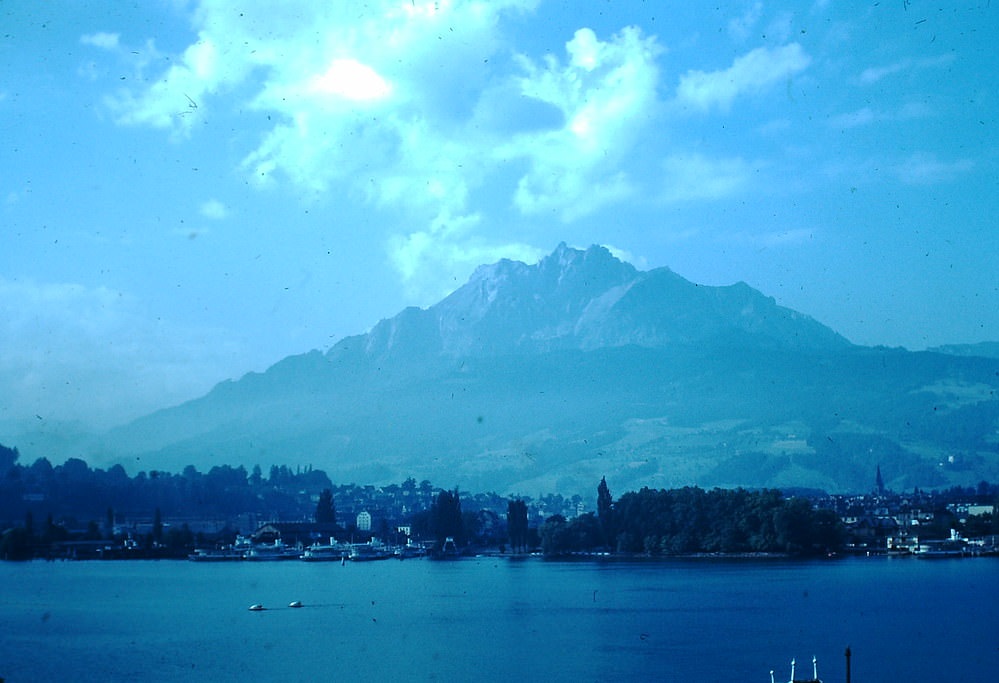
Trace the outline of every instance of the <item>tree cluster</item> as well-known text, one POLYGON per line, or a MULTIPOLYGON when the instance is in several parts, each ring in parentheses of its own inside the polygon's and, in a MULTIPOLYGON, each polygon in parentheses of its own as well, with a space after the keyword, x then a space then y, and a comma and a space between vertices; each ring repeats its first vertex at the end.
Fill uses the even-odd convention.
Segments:
POLYGON ((311 512, 312 496, 333 486, 324 472, 310 468, 293 471, 286 466, 271 467, 269 480, 264 478, 258 465, 249 475, 244 467, 214 466, 204 474, 190 465, 180 474, 156 471, 142 471, 131 478, 120 464, 106 470, 89 467, 82 459, 70 458, 63 465, 54 466, 44 457, 29 465, 18 464, 18 450, 0 446, 0 528, 22 521, 29 512, 39 519, 45 515, 71 520, 103 520, 109 507, 119 519, 137 517, 149 519, 158 508, 165 517, 231 518, 248 513, 273 518, 299 518, 311 512))
MULTIPOLYGON (((815 510, 807 500, 800 498, 786 498, 777 490, 753 492, 743 489, 706 491, 695 486, 672 490, 654 490, 646 488, 625 494, 611 506, 598 503, 598 515, 583 515, 570 521, 558 515, 547 520, 541 531, 542 548, 547 555, 603 549, 611 537, 615 551, 660 556, 712 553, 782 553, 804 555, 836 551, 843 544, 843 530, 838 516, 831 510, 815 510)), ((601 482, 598 501, 605 496, 605 482, 601 482)))
POLYGON ((513 552, 522 552, 528 549, 529 534, 528 513, 527 504, 521 499, 515 499, 508 502, 506 519, 507 519, 508 538, 513 552))
POLYGON ((430 530, 440 546, 447 538, 451 538, 457 545, 464 545, 465 539, 465 533, 464 524, 459 493, 457 487, 453 491, 441 490, 430 509, 430 530))

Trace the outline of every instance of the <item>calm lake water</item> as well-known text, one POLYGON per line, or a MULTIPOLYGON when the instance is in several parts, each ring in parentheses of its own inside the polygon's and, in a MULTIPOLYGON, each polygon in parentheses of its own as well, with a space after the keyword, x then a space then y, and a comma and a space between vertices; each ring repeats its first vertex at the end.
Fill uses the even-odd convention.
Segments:
POLYGON ((819 656, 819 674, 827 683, 845 680, 844 648, 852 646, 854 682, 994 680, 999 673, 999 559, 940 560, 864 558, 819 562, 694 560, 662 562, 554 562, 483 558, 449 562, 414 560, 356 564, 284 562, 207 564, 165 561, 0 563, 0 676, 8 681, 310 681, 319 680, 566 681, 751 681, 788 680, 791 656, 799 660, 798 674, 811 674, 811 656, 819 656), (247 606, 260 602, 272 610, 249 613, 247 606), (294 599, 305 603, 301 610, 286 607, 294 599))

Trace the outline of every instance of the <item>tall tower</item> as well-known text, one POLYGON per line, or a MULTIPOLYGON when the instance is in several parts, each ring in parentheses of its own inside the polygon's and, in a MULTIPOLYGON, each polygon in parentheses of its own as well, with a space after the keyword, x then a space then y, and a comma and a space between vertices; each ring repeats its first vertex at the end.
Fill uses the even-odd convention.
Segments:
POLYGON ((884 495, 885 491, 884 481, 882 475, 879 464, 878 463, 876 473, 876 486, 875 490, 878 495, 884 495))

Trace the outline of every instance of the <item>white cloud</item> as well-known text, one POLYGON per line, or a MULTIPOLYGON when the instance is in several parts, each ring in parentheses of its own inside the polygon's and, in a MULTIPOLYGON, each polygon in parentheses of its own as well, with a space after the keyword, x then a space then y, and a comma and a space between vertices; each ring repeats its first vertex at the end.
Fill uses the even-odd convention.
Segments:
POLYGON ((230 212, 228 207, 222 202, 216 199, 211 199, 202 203, 199 208, 199 212, 203 217, 215 220, 223 220, 228 217, 230 212))
POLYGON ((269 182, 282 175, 311 192, 323 192, 334 182, 346 182, 376 201, 426 204, 426 188, 443 186, 464 193, 465 176, 482 160, 482 141, 466 129, 462 114, 472 115, 470 103, 465 109, 460 101, 481 91, 488 73, 480 67, 500 46, 495 27, 501 14, 533 4, 509 2, 488 4, 463 2, 413 3, 372 3, 342 17, 335 14, 311 17, 287 31, 288 35, 272 51, 281 55, 281 59, 265 57, 267 77, 250 106, 274 116, 278 122, 267 134, 260 146, 246 156, 244 165, 258 181, 269 182))
POLYGON ((537 63, 522 55, 515 58, 516 73, 505 75, 486 65, 492 58, 507 63, 510 50, 499 24, 504 15, 531 9, 536 0, 418 2, 391 0, 363 4, 303 3, 277 14, 251 5, 233 13, 230 2, 204 0, 193 14, 196 39, 161 74, 149 73, 147 88, 120 93, 114 101, 119 123, 164 128, 186 136, 200 115, 223 102, 221 95, 239 93, 238 107, 265 114, 274 121, 262 132, 259 145, 245 153, 241 167, 258 185, 288 182, 312 195, 350 194, 407 221, 390 229, 390 258, 410 292, 429 290, 421 279, 464 270, 482 257, 523 255, 534 248, 484 239, 476 234, 492 219, 469 209, 470 197, 498 175, 505 177, 506 203, 526 214, 550 214, 569 222, 633 195, 635 189, 622 163, 653 116, 658 78, 656 41, 631 27, 604 41, 590 29, 580 29, 565 46, 564 62, 552 57, 537 63), (484 112, 499 97, 516 120, 484 112))
POLYGON ((389 96, 391 92, 391 85, 369 66, 352 59, 334 59, 327 70, 320 75, 312 77, 309 81, 309 89, 312 93, 335 95, 350 100, 360 101, 382 99, 389 96))
POLYGON ((927 105, 916 102, 910 102, 895 110, 884 111, 865 107, 861 109, 832 117, 829 121, 829 125, 834 128, 848 129, 881 122, 903 121, 928 117, 933 115, 933 111, 927 105))
POLYGON ((877 67, 871 67, 864 70, 860 75, 859 79, 861 83, 866 85, 878 82, 884 78, 908 68, 911 64, 911 60, 903 60, 889 65, 877 67))
POLYGON ((754 168, 742 158, 711 159, 701 154, 694 153, 685 155, 673 155, 664 160, 663 165, 664 181, 661 199, 668 202, 715 200, 726 198, 744 191, 750 184, 754 168))
POLYGON ((107 50, 114 50, 118 48, 119 44, 119 34, 115 33, 101 32, 83 35, 80 39, 81 44, 92 46, 107 50))
POLYGON ((922 153, 915 153, 907 159, 894 167, 894 172, 902 182, 913 185, 928 185, 949 182, 970 171, 974 168, 974 162, 969 159, 961 159, 953 161, 940 161, 933 155, 922 153))
POLYGON ((937 56, 923 58, 918 60, 904 59, 886 65, 868 68, 862 71, 858 79, 862 85, 871 85, 896 74, 912 70, 939 68, 950 64, 955 60, 955 55, 950 53, 937 56))
POLYGON ((779 48, 758 48, 734 60, 729 68, 721 71, 707 72, 696 70, 689 71, 681 77, 677 90, 677 96, 680 102, 705 110, 715 107, 727 110, 735 99, 742 94, 759 92, 806 69, 812 60, 798 43, 792 43, 779 48))
POLYGON ((397 235, 390 239, 389 252, 394 266, 403 277, 408 297, 424 305, 434 303, 465 282, 476 266, 506 258, 532 263, 544 256, 544 250, 522 243, 491 243, 475 237, 470 231, 478 221, 478 216, 453 217, 442 215, 437 217, 428 230, 414 232, 407 235, 397 235))
MULTIPOLYGON (((648 269, 648 264, 646 260, 643 256, 637 255, 628 250, 620 248, 610 244, 605 244, 600 245, 605 248, 617 259, 630 264, 641 270, 648 269)), ((585 250, 588 246, 582 246, 577 248, 585 250)))
POLYGON ((529 214, 556 213, 562 220, 571 221, 631 195, 633 190, 620 162, 639 138, 641 131, 649 125, 656 102, 658 71, 655 60, 661 50, 654 39, 644 37, 638 29, 627 28, 607 42, 598 40, 592 29, 577 30, 573 39, 565 45, 569 60, 564 66, 550 56, 541 67, 522 57, 520 61, 527 75, 517 80, 523 95, 550 104, 562 112, 564 123, 557 129, 519 136, 500 149, 500 154, 527 159, 532 167, 519 181, 514 200, 519 210, 529 214))

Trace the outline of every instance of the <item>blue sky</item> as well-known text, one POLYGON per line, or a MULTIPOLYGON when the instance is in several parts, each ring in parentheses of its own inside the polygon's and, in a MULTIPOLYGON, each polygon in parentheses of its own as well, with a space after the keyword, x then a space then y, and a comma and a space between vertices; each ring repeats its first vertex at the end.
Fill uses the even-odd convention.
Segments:
POLYGON ((223 1, 91 3, 3 1, 0 16, 0 419, 38 416, 106 425, 199 395, 217 382, 362 331, 409 305, 428 306, 465 281, 475 267, 504 257, 533 262, 563 241, 574 247, 601 243, 642 269, 665 266, 698 283, 720 285, 743 281, 830 326, 858 344, 922 347, 999 339, 999 180, 996 112, 999 107, 993 45, 999 37, 999 9, 988 2, 744 2, 720 3, 398 0, 360 3, 223 1))

